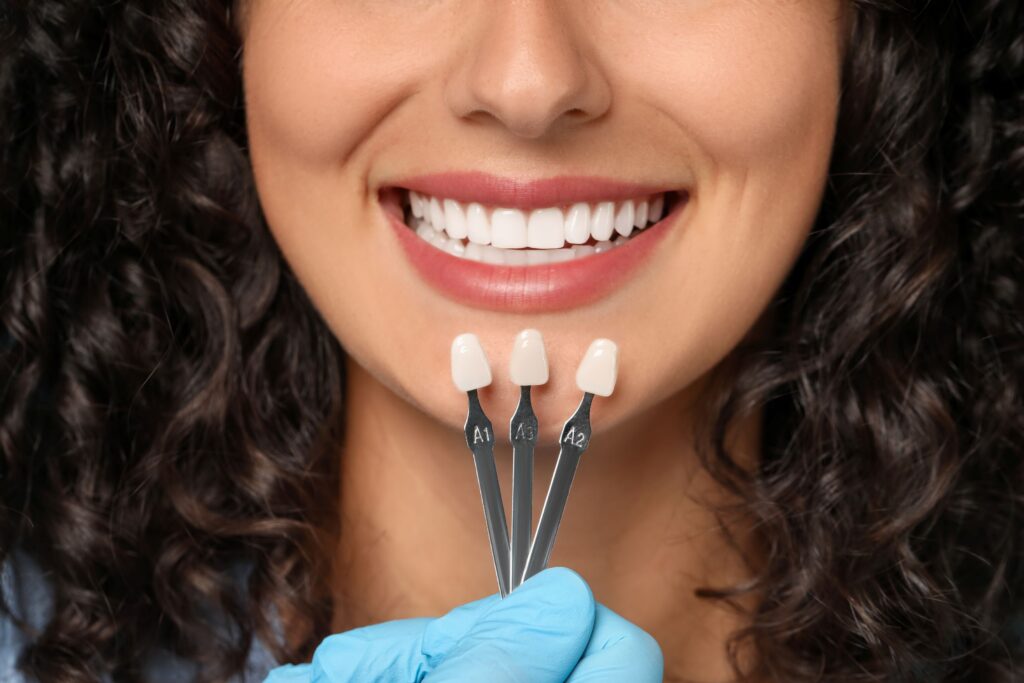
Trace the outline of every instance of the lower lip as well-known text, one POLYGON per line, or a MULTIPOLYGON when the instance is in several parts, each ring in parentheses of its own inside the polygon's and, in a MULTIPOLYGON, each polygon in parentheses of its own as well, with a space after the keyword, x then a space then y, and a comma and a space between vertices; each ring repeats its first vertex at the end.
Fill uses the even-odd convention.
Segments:
POLYGON ((605 297, 623 285, 648 258, 688 203, 686 193, 681 193, 671 212, 658 222, 633 235, 627 242, 606 252, 588 255, 557 263, 526 266, 505 266, 482 263, 452 255, 425 242, 404 222, 400 205, 382 206, 405 255, 423 280, 446 297, 468 306, 498 311, 531 312, 550 312, 586 305, 605 297))

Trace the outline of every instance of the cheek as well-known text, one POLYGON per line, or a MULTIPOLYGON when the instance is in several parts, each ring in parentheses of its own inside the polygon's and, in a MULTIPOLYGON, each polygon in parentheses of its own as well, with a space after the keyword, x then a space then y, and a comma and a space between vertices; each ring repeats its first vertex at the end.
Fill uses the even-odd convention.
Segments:
POLYGON ((739 171, 757 174, 762 168, 777 172, 814 165, 824 149, 830 147, 838 105, 840 56, 834 28, 821 12, 757 12, 726 8, 714 16, 677 23, 678 27, 651 45, 660 53, 646 56, 644 62, 661 66, 646 77, 645 90, 653 94, 654 105, 666 113, 695 140, 709 165, 723 171, 739 171))
POLYGON ((688 292, 686 297, 667 296, 646 298, 636 316, 636 324, 649 328, 659 319, 662 333, 650 336, 647 343, 664 357, 680 361, 668 374, 663 367, 645 367, 643 380, 668 391, 712 366, 747 333, 768 304, 799 255, 817 213, 827 174, 839 101, 840 57, 836 34, 827 21, 804 12, 781 17, 753 11, 740 15, 739 4, 724 3, 704 17, 670 22, 671 30, 619 56, 619 83, 660 120, 653 125, 664 132, 666 123, 678 130, 675 152, 697 175, 693 218, 673 243, 672 267, 665 270, 662 292, 688 292), (625 71, 629 63, 644 67, 625 71), (693 345, 680 352, 680 342, 693 345))
POLYGON ((389 18, 372 15, 347 16, 337 4, 313 3, 300 11, 289 9, 290 3, 267 3, 261 3, 246 32, 243 73, 249 134, 258 138, 261 147, 279 150, 282 156, 300 160, 308 166, 337 166, 353 154, 390 110, 413 90, 422 71, 430 66, 415 58, 406 36, 379 24, 389 18))

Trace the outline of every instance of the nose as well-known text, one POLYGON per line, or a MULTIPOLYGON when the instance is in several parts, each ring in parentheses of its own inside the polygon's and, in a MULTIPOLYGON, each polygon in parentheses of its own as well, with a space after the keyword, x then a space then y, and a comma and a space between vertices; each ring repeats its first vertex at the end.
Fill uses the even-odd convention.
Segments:
POLYGON ((533 139, 549 134, 557 128, 579 124, 600 117, 610 106, 610 87, 603 74, 582 51, 586 46, 576 39, 574 28, 564 15, 571 11, 572 4, 542 0, 487 0, 482 14, 477 15, 468 49, 462 56, 445 89, 446 103, 454 115, 466 119, 490 119, 499 123, 516 136, 533 139))

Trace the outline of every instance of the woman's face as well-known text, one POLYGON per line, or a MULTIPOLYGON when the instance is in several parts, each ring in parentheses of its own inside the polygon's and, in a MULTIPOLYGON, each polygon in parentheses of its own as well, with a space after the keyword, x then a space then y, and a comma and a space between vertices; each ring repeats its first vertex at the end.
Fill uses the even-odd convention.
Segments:
POLYGON ((292 268, 353 361, 390 389, 435 419, 462 430, 466 397, 453 386, 449 369, 451 340, 463 331, 477 334, 490 358, 495 383, 480 392, 493 420, 499 424, 513 413, 519 392, 508 380, 508 359, 514 337, 522 328, 538 328, 546 339, 550 381, 533 392, 543 439, 553 440, 581 397, 575 385, 575 369, 592 338, 609 337, 619 346, 619 373, 614 395, 594 401, 595 432, 623 423, 691 385, 725 357, 754 326, 801 250, 819 206, 827 173, 838 103, 844 27, 839 0, 307 0, 296 2, 253 0, 242 13, 248 131, 257 189, 268 223, 292 268), (410 187, 438 200, 434 212, 424 199, 428 241, 401 223, 410 187), (669 214, 611 250, 591 246, 623 231, 662 197, 669 214))

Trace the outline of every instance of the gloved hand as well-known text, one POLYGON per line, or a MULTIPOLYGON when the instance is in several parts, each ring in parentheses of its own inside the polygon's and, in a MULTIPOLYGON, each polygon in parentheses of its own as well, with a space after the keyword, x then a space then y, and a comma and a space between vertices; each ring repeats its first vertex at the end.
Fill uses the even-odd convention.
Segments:
POLYGON ((319 644, 310 664, 280 666, 271 671, 263 683, 456 683, 486 681, 493 683, 620 683, 661 683, 664 657, 656 641, 647 633, 595 601, 588 584, 573 570, 557 567, 539 572, 503 600, 496 594, 458 607, 440 618, 416 618, 392 621, 331 635, 319 644))

